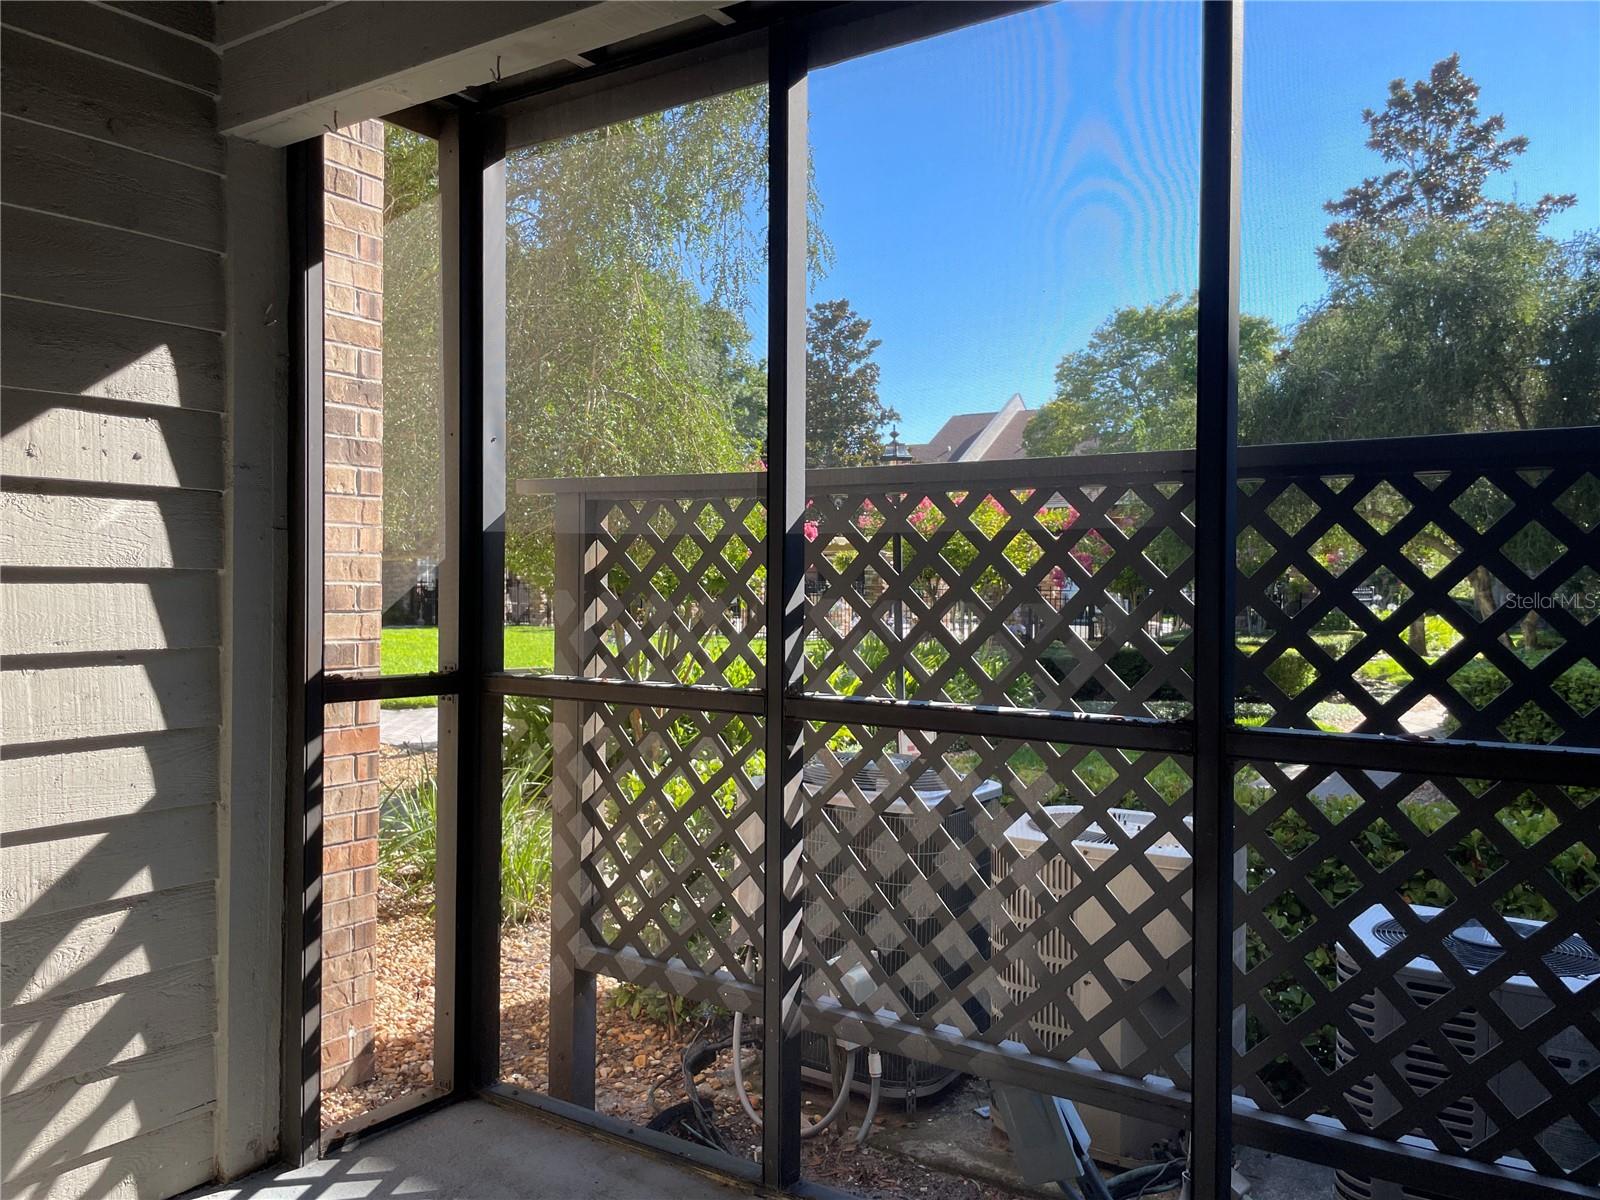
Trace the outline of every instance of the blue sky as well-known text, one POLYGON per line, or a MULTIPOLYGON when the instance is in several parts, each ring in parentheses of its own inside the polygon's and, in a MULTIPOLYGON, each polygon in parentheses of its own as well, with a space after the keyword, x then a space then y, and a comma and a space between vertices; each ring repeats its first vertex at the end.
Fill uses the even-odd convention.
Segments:
MULTIPOLYGON (((924 440, 952 413, 994 408, 1017 390, 1034 407, 1051 397, 1054 365, 1115 308, 1192 290, 1196 274, 1200 13, 1193 2, 1055 5, 817 72, 811 82, 811 134, 823 225, 836 251, 830 273, 812 283, 812 300, 845 296, 874 324, 884 399, 902 413, 905 440, 924 440)), ((1314 252, 1327 221, 1320 204, 1381 167, 1365 146, 1360 110, 1381 104, 1391 77, 1419 77, 1454 50, 1481 86, 1483 111, 1505 113, 1509 132, 1529 135, 1533 146, 1496 188, 1529 200, 1547 192, 1578 192, 1579 204, 1550 225, 1558 237, 1600 223, 1600 3, 1294 3, 1283 0, 1246 9, 1243 306, 1287 325, 1323 292, 1314 252)))

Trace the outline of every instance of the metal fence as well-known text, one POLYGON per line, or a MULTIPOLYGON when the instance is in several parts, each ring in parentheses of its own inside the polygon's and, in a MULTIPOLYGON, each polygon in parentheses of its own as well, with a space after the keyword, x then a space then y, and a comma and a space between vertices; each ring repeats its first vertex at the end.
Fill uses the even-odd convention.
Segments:
MULTIPOLYGON (((1579 450, 1546 434, 1241 449, 1236 641, 1239 706, 1234 758, 1234 1016, 1219 1033, 1233 1044, 1236 1126, 1262 1145, 1285 1131, 1350 1147, 1376 1137, 1418 1160, 1497 1163, 1503 1179, 1600 1183, 1600 782, 1568 762, 1548 769, 1490 743, 1600 744, 1600 479, 1579 450)), ((1170 1127, 1185 1125, 1190 1101, 1192 953, 1193 455, 1177 452, 808 473, 803 683, 790 709, 804 719, 804 1014, 807 1027, 954 1071, 1017 1082, 1170 1127), (976 708, 1011 714, 1007 737, 962 719, 976 708)), ((557 675, 642 684, 615 704, 556 700, 558 854, 553 951, 568 972, 599 972, 752 1013, 761 1009, 766 558, 764 479, 754 474, 523 483, 524 493, 555 493, 557 675), (703 688, 702 710, 652 703, 651 685, 703 688)), ((1357 1169, 1339 1175, 1344 1196, 1388 1195, 1357 1169)))

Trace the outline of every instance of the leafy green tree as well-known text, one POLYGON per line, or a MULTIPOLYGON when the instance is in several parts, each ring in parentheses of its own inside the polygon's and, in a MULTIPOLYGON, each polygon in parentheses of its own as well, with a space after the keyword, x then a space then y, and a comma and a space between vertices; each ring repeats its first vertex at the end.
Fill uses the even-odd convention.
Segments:
POLYGON ((1581 365, 1585 349, 1567 333, 1576 315, 1581 340, 1583 301, 1574 295, 1573 255, 1541 231, 1548 216, 1575 203, 1573 195, 1546 195, 1532 205, 1489 198, 1484 189, 1490 179, 1511 169, 1530 144, 1525 136, 1506 136, 1503 115, 1481 116, 1478 85, 1462 71, 1458 54, 1435 63, 1425 81, 1392 80, 1384 109, 1363 112, 1370 147, 1393 169, 1358 184, 1324 206, 1335 219, 1318 254, 1329 280, 1328 295, 1303 321, 1248 436, 1256 440, 1305 440, 1542 427, 1595 411, 1576 365, 1578 388, 1553 388, 1550 368, 1557 356, 1581 365))
POLYGON ((1491 176, 1507 171, 1530 144, 1525 136, 1504 137, 1504 115, 1479 116, 1479 85, 1461 70, 1459 53, 1434 63, 1428 78, 1407 85, 1403 77, 1392 80, 1383 110, 1366 109, 1361 116, 1369 134, 1367 145, 1393 168, 1380 176, 1369 177, 1324 206, 1336 220, 1327 228, 1328 243, 1318 250, 1324 268, 1335 275, 1345 272, 1345 256, 1372 235, 1405 236, 1434 221, 1443 220, 1481 227, 1506 211, 1525 210, 1540 224, 1550 215, 1575 203, 1574 195, 1546 195, 1531 206, 1491 200, 1483 190, 1491 176))
MULTIPOLYGON (((751 88, 514 153, 507 161, 509 219, 507 289, 508 479, 649 474, 730 469, 743 464, 720 374, 723 364, 705 318, 715 310, 721 339, 731 347, 735 314, 742 313, 764 262, 764 230, 751 216, 765 199, 765 91, 751 88)), ((526 578, 548 584, 553 575, 552 506, 544 497, 509 498, 507 564, 526 578)))
POLYGON ((383 416, 384 470, 383 504, 384 552, 389 559, 437 559, 442 553, 441 413, 440 408, 440 239, 437 143, 398 126, 386 126, 386 165, 384 223, 384 365, 383 416))
MULTIPOLYGON (((1568 338, 1563 317, 1573 286, 1560 245, 1540 232, 1538 215, 1529 210, 1502 209, 1480 223, 1441 219, 1421 223, 1402 238, 1380 235, 1352 238, 1342 250, 1325 299, 1302 320, 1264 403, 1253 409, 1245 437, 1254 441, 1308 440, 1535 428, 1561 424, 1583 406, 1550 387, 1551 344, 1568 338)), ((1568 342, 1568 352, 1581 358, 1582 348, 1568 342)))
POLYGON ((726 402, 737 440, 748 461, 758 458, 766 440, 767 389, 768 383, 765 362, 756 360, 750 353, 752 334, 740 316, 714 304, 708 304, 702 315, 702 323, 715 365, 717 382, 726 402))
MULTIPOLYGON (((1198 304, 1195 296, 1184 298, 1174 295, 1155 305, 1120 308, 1093 333, 1086 348, 1067 354, 1057 366, 1055 396, 1040 409, 1024 434, 1024 447, 1029 456, 1066 455, 1089 445, 1101 452, 1174 449, 1194 446, 1198 304)), ((1265 387, 1280 334, 1266 318, 1244 315, 1240 327, 1240 407, 1247 411, 1265 387)))
POLYGON ((869 336, 871 322, 857 313, 847 300, 841 299, 814 304, 808 313, 806 380, 808 466, 858 465, 874 462, 883 451, 883 430, 900 415, 881 401, 878 390, 880 369, 871 357, 882 341, 869 336))
POLYGON ((1600 422, 1600 234, 1592 231, 1580 235, 1562 249, 1568 286, 1556 305, 1556 311, 1547 333, 1548 380, 1545 407, 1553 423, 1565 426, 1600 422))
MULTIPOLYGON (((1479 115, 1477 86, 1453 55, 1435 64, 1425 81, 1393 80, 1384 110, 1363 113, 1371 147, 1393 169, 1351 188, 1325 206, 1334 219, 1319 255, 1329 281, 1326 298, 1304 317, 1242 436, 1260 442, 1492 431, 1593 423, 1600 417, 1594 367, 1596 293, 1592 238, 1564 247, 1542 231, 1548 216, 1574 203, 1573 196, 1545 196, 1533 204, 1490 199, 1484 186, 1528 149, 1526 137, 1506 137, 1503 117, 1479 115)), ((1481 566, 1472 572, 1471 589, 1480 615, 1490 615, 1496 605, 1491 575, 1481 566)), ((1493 519, 1472 495, 1462 497, 1468 519, 1493 519)), ((1536 645, 1539 621, 1530 613, 1523 644, 1536 645)), ((1452 558, 1453 549, 1436 538, 1431 553, 1452 558)), ((1411 636, 1419 651, 1427 641, 1420 621, 1411 636)))

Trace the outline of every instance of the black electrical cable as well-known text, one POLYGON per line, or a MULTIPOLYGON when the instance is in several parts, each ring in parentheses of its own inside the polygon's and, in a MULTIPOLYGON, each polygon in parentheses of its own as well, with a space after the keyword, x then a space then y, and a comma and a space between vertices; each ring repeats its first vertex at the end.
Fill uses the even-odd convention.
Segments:
POLYGON ((1186 1160, 1178 1158, 1159 1163, 1149 1164, 1126 1171, 1107 1181, 1107 1189, 1113 1200, 1138 1200, 1149 1193, 1169 1187, 1181 1179, 1186 1160))
MULTIPOLYGON (((684 1048, 680 1057, 679 1075, 688 1099, 663 1109, 658 1107, 656 1092, 674 1076, 670 1070, 652 1084, 647 1094, 647 1100, 654 1114, 646 1128, 667 1132, 675 1130, 713 1148, 732 1154, 732 1149, 714 1120, 707 1097, 695 1086, 694 1076, 714 1063, 720 1053, 733 1047, 733 1038, 727 1037, 711 1042, 701 1040, 711 1023, 709 1019, 684 1048)), ((743 1043, 736 1052, 742 1053, 744 1046, 761 1046, 761 1030, 757 1027, 740 1039, 743 1043)))

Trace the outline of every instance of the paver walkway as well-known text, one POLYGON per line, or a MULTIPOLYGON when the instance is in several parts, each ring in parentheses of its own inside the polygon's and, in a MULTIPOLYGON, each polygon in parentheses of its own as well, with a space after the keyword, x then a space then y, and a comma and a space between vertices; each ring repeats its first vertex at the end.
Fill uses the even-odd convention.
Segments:
POLYGON ((432 750, 438 746, 438 707, 380 710, 380 738, 383 745, 401 747, 413 750, 432 750))

